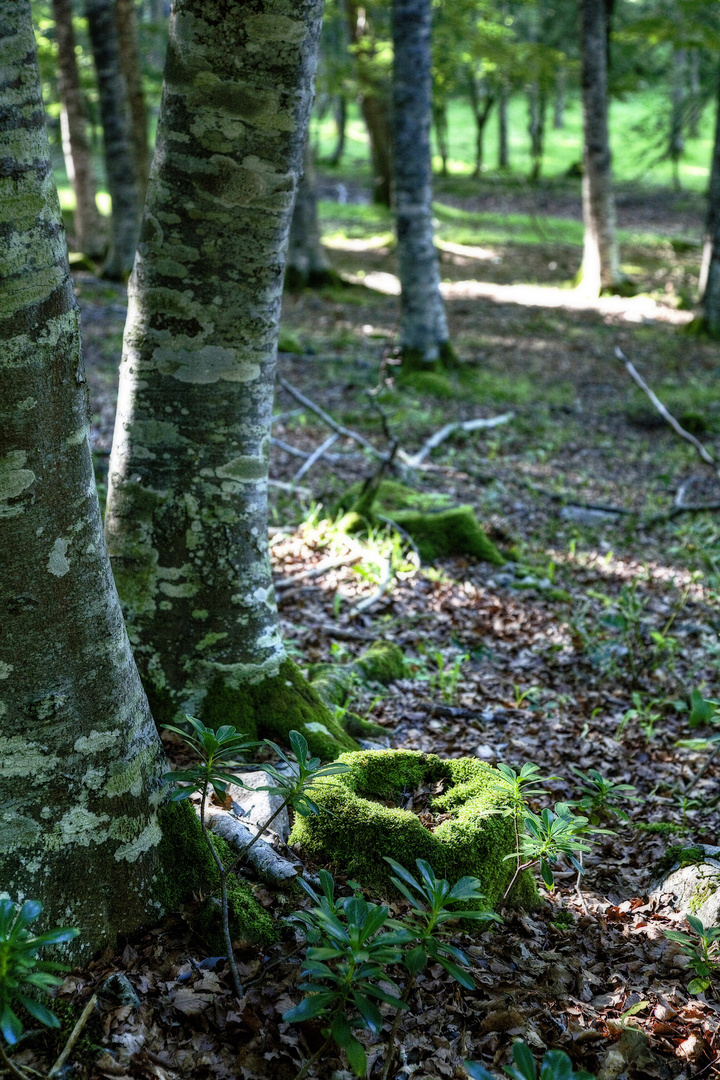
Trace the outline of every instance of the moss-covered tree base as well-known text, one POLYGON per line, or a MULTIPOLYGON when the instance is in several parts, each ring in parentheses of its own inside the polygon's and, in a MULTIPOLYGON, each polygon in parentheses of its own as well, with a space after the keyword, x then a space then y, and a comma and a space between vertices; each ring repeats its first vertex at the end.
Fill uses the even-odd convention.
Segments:
MULTIPOLYGON (((503 800, 501 779, 497 771, 473 758, 445 761, 436 756, 402 750, 358 752, 344 755, 339 759, 351 766, 351 772, 330 778, 316 786, 314 797, 321 810, 319 816, 297 819, 290 839, 315 861, 334 867, 387 895, 394 891, 389 881, 390 871, 382 856, 390 856, 411 869, 418 857, 429 861, 436 873, 454 882, 464 875, 478 876, 491 906, 499 904, 513 874, 514 860, 505 858, 517 849, 512 820, 498 812, 503 800), (414 812, 401 808, 402 796, 442 780, 444 792, 430 800, 431 812, 446 816, 433 831, 425 827, 414 812)), ((531 910, 541 904, 534 879, 527 871, 521 874, 509 900, 515 906, 531 910)))
POLYGON ((335 288, 344 287, 346 284, 341 276, 331 268, 310 270, 306 274, 297 267, 287 264, 284 282, 284 289, 289 292, 299 292, 305 289, 312 289, 316 290, 328 287, 335 288))
POLYGON ((230 724, 250 738, 270 738, 287 745, 290 730, 297 730, 305 737, 312 753, 326 760, 333 759, 345 751, 358 749, 357 743, 293 662, 287 659, 281 664, 278 674, 254 683, 247 682, 235 687, 218 675, 204 699, 200 718, 205 724, 216 729, 224 724, 230 724))
MULTIPOLYGON (((313 665, 310 677, 311 684, 323 700, 332 705, 341 706, 345 705, 354 682, 358 680, 364 682, 373 682, 387 685, 396 680, 402 678, 405 672, 405 662, 403 653, 399 646, 391 642, 377 641, 356 659, 347 664, 324 663, 313 665)), ((382 729, 372 724, 377 733, 382 733, 382 729)))
POLYGON ((429 358, 427 353, 421 349, 401 346, 400 353, 402 364, 402 372, 425 372, 455 370, 459 364, 459 358, 450 341, 439 343, 437 356, 429 358))
MULTIPOLYGON (((162 839, 159 846, 160 867, 154 886, 154 900, 161 913, 178 912, 182 904, 194 895, 205 898, 197 919, 197 928, 209 949, 224 953, 220 907, 220 875, 203 836, 199 819, 192 806, 186 800, 178 803, 168 803, 160 812, 162 839)), ((231 932, 234 939, 242 938, 257 944, 267 944, 277 940, 278 934, 272 919, 255 898, 249 885, 232 875, 228 887, 231 915, 231 932)), ((228 865, 235 857, 228 844, 220 838, 211 834, 211 841, 224 863, 228 865)))
POLYGON ((468 555, 496 565, 504 565, 504 558, 482 529, 471 505, 453 505, 445 494, 418 492, 396 481, 382 480, 374 491, 366 491, 361 483, 353 485, 341 501, 340 509, 348 510, 340 525, 349 532, 355 532, 384 521, 394 523, 410 535, 423 561, 430 563, 436 559, 453 555, 468 555))

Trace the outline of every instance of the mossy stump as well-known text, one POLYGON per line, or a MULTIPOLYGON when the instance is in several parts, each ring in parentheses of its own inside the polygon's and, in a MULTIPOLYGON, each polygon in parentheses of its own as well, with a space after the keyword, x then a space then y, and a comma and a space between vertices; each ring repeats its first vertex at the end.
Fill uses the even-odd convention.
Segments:
POLYGON ((393 480, 382 480, 375 490, 366 492, 361 482, 353 485, 341 501, 339 509, 347 511, 340 525, 348 532, 361 531, 368 526, 385 522, 395 524, 412 538, 423 562, 431 563, 436 559, 454 555, 470 556, 497 565, 503 565, 505 560, 479 524, 472 505, 454 505, 449 497, 441 493, 422 493, 393 480))
MULTIPOLYGON (((417 858, 426 858, 437 874, 453 882, 465 875, 478 876, 491 907, 500 903, 514 871, 514 860, 505 858, 516 850, 512 820, 498 812, 503 804, 502 779, 497 771, 473 758, 449 760, 408 750, 378 750, 344 754, 338 759, 351 767, 351 771, 316 784, 313 796, 320 808, 320 815, 296 819, 290 841, 316 862, 332 866, 387 896, 396 892, 390 882, 391 871, 382 856, 390 856, 412 870, 417 858), (443 817, 431 832, 411 810, 402 808, 403 796, 442 781, 442 793, 430 799, 430 811, 443 817)), ((530 910, 539 906, 540 900, 534 879, 527 870, 520 875, 509 900, 513 906, 530 910)))

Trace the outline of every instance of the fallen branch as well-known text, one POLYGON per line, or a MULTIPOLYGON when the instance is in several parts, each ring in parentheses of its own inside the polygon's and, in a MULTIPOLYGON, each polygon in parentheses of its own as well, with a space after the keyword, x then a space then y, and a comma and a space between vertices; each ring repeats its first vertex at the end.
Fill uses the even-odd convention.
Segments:
POLYGON ((382 461, 388 460, 388 455, 382 453, 360 434, 343 426, 336 421, 319 406, 314 403, 295 387, 283 378, 279 378, 280 385, 293 397, 316 415, 329 427, 338 434, 353 440, 366 449, 374 456, 382 461))
POLYGON ((626 369, 636 383, 643 391, 660 414, 675 431, 681 437, 694 446, 703 461, 713 467, 716 475, 720 475, 717 462, 701 442, 693 435, 681 426, 674 416, 668 411, 620 348, 616 345, 615 350, 616 357, 623 362, 626 369))
POLYGON ((293 484, 297 483, 313 466, 332 447, 339 437, 338 433, 333 433, 319 446, 309 455, 307 459, 297 472, 293 478, 293 484))
POLYGON ((97 1002, 97 994, 93 994, 87 1003, 71 1032, 61 1053, 47 1074, 49 1079, 59 1074, 73 1048, 97 1002))
POLYGON ((408 455, 403 451, 398 452, 402 461, 410 467, 415 468, 419 467, 425 458, 438 446, 457 430, 468 432, 477 430, 493 428, 508 422, 514 418, 515 413, 510 412, 488 419, 478 418, 461 422, 451 422, 445 425, 430 437, 426 441, 418 452, 414 455, 408 455))
MULTIPOLYGON (((255 870, 261 879, 277 888, 287 888, 297 880, 298 871, 293 863, 279 855, 266 841, 259 839, 247 853, 247 861, 255 870)), ((258 828, 248 827, 227 811, 213 807, 206 807, 205 813, 209 828, 236 849, 243 850, 257 834, 258 828)))

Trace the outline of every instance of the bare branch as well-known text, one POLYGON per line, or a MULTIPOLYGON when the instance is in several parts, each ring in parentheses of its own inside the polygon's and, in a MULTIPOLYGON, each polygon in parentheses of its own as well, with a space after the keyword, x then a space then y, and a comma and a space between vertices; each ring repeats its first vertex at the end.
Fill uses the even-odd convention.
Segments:
POLYGON ((405 464, 412 468, 418 468, 426 457, 438 446, 457 430, 468 432, 478 430, 492 428, 508 422, 514 418, 514 413, 510 412, 488 419, 478 418, 461 422, 452 422, 445 425, 426 440, 420 450, 414 455, 408 455, 400 450, 398 455, 405 464))
POLYGON ((332 447, 339 437, 338 433, 333 433, 319 446, 310 454, 293 478, 293 483, 297 483, 330 448, 332 447))
POLYGON ((281 376, 279 383, 289 394, 320 418, 325 424, 338 434, 353 440, 361 445, 377 458, 383 461, 388 460, 388 455, 381 453, 366 439, 360 434, 343 426, 336 421, 318 405, 313 402, 300 391, 281 376))

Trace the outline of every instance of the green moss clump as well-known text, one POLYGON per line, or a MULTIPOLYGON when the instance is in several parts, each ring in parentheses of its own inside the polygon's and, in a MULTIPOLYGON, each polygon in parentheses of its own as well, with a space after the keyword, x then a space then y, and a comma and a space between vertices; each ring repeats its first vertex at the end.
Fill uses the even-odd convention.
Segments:
POLYGON ((297 730, 305 736, 312 753, 326 760, 333 759, 344 751, 357 749, 357 744, 293 662, 287 659, 281 664, 278 674, 256 683, 246 683, 239 687, 230 686, 219 674, 209 689, 202 706, 200 719, 207 725, 215 729, 228 723, 252 739, 268 737, 287 744, 290 730, 297 730))
POLYGON ((428 369, 426 364, 424 369, 412 366, 405 372, 406 360, 403 356, 403 370, 400 381, 404 385, 409 387, 421 394, 443 399, 453 399, 459 396, 462 391, 457 387, 449 376, 439 371, 428 369))
POLYGON ((378 641, 372 643, 366 651, 358 657, 353 666, 361 671, 367 680, 386 685, 403 677, 405 673, 405 659, 401 647, 392 642, 378 641))
MULTIPOLYGON (((417 858, 427 859, 437 874, 454 881, 465 875, 479 876, 490 905, 498 904, 513 874, 513 862, 504 858, 516 849, 512 821, 498 812, 503 802, 497 771, 472 758, 447 761, 414 751, 365 751, 344 755, 339 759, 351 766, 351 771, 317 784, 314 797, 322 812, 316 817, 297 819, 291 837, 309 856, 341 870, 385 894, 393 892, 389 868, 381 856, 388 855, 411 869, 417 858), (444 779, 446 792, 430 801, 431 811, 449 815, 432 832, 423 826, 416 814, 399 806, 403 794, 444 779)), ((519 878, 510 900, 515 906, 533 909, 541 903, 533 877, 526 871, 519 878)))
POLYGON ((648 823, 636 823, 635 826, 638 830, 652 834, 667 835, 673 835, 681 832, 681 826, 670 822, 652 822, 648 823))
MULTIPOLYGON (((194 893, 207 896, 198 917, 198 929, 209 947, 221 953, 224 949, 219 905, 220 889, 219 872, 203 837, 199 818, 188 801, 165 804, 159 814, 162 831, 162 839, 158 849, 160 865, 154 888, 154 898, 165 912, 176 912, 194 893)), ((234 937, 265 944, 277 940, 277 931, 270 916, 255 898, 248 884, 232 875, 227 887, 231 911, 231 929, 234 937)), ((226 866, 235 856, 226 841, 210 833, 211 841, 226 866)))
POLYGON ((706 862, 705 849, 701 846, 692 846, 684 847, 681 845, 670 845, 658 863, 661 870, 666 871, 671 870, 677 863, 682 868, 692 865, 696 865, 706 862))
POLYGON ((375 488, 366 488, 361 484, 353 485, 342 500, 339 509, 347 511, 338 526, 348 532, 360 531, 368 525, 386 519, 396 524, 411 536, 417 547, 422 560, 429 563, 438 558, 454 555, 468 555, 496 565, 504 565, 504 558, 482 529, 470 505, 452 505, 447 496, 439 493, 420 493, 396 481, 384 480, 375 488))

